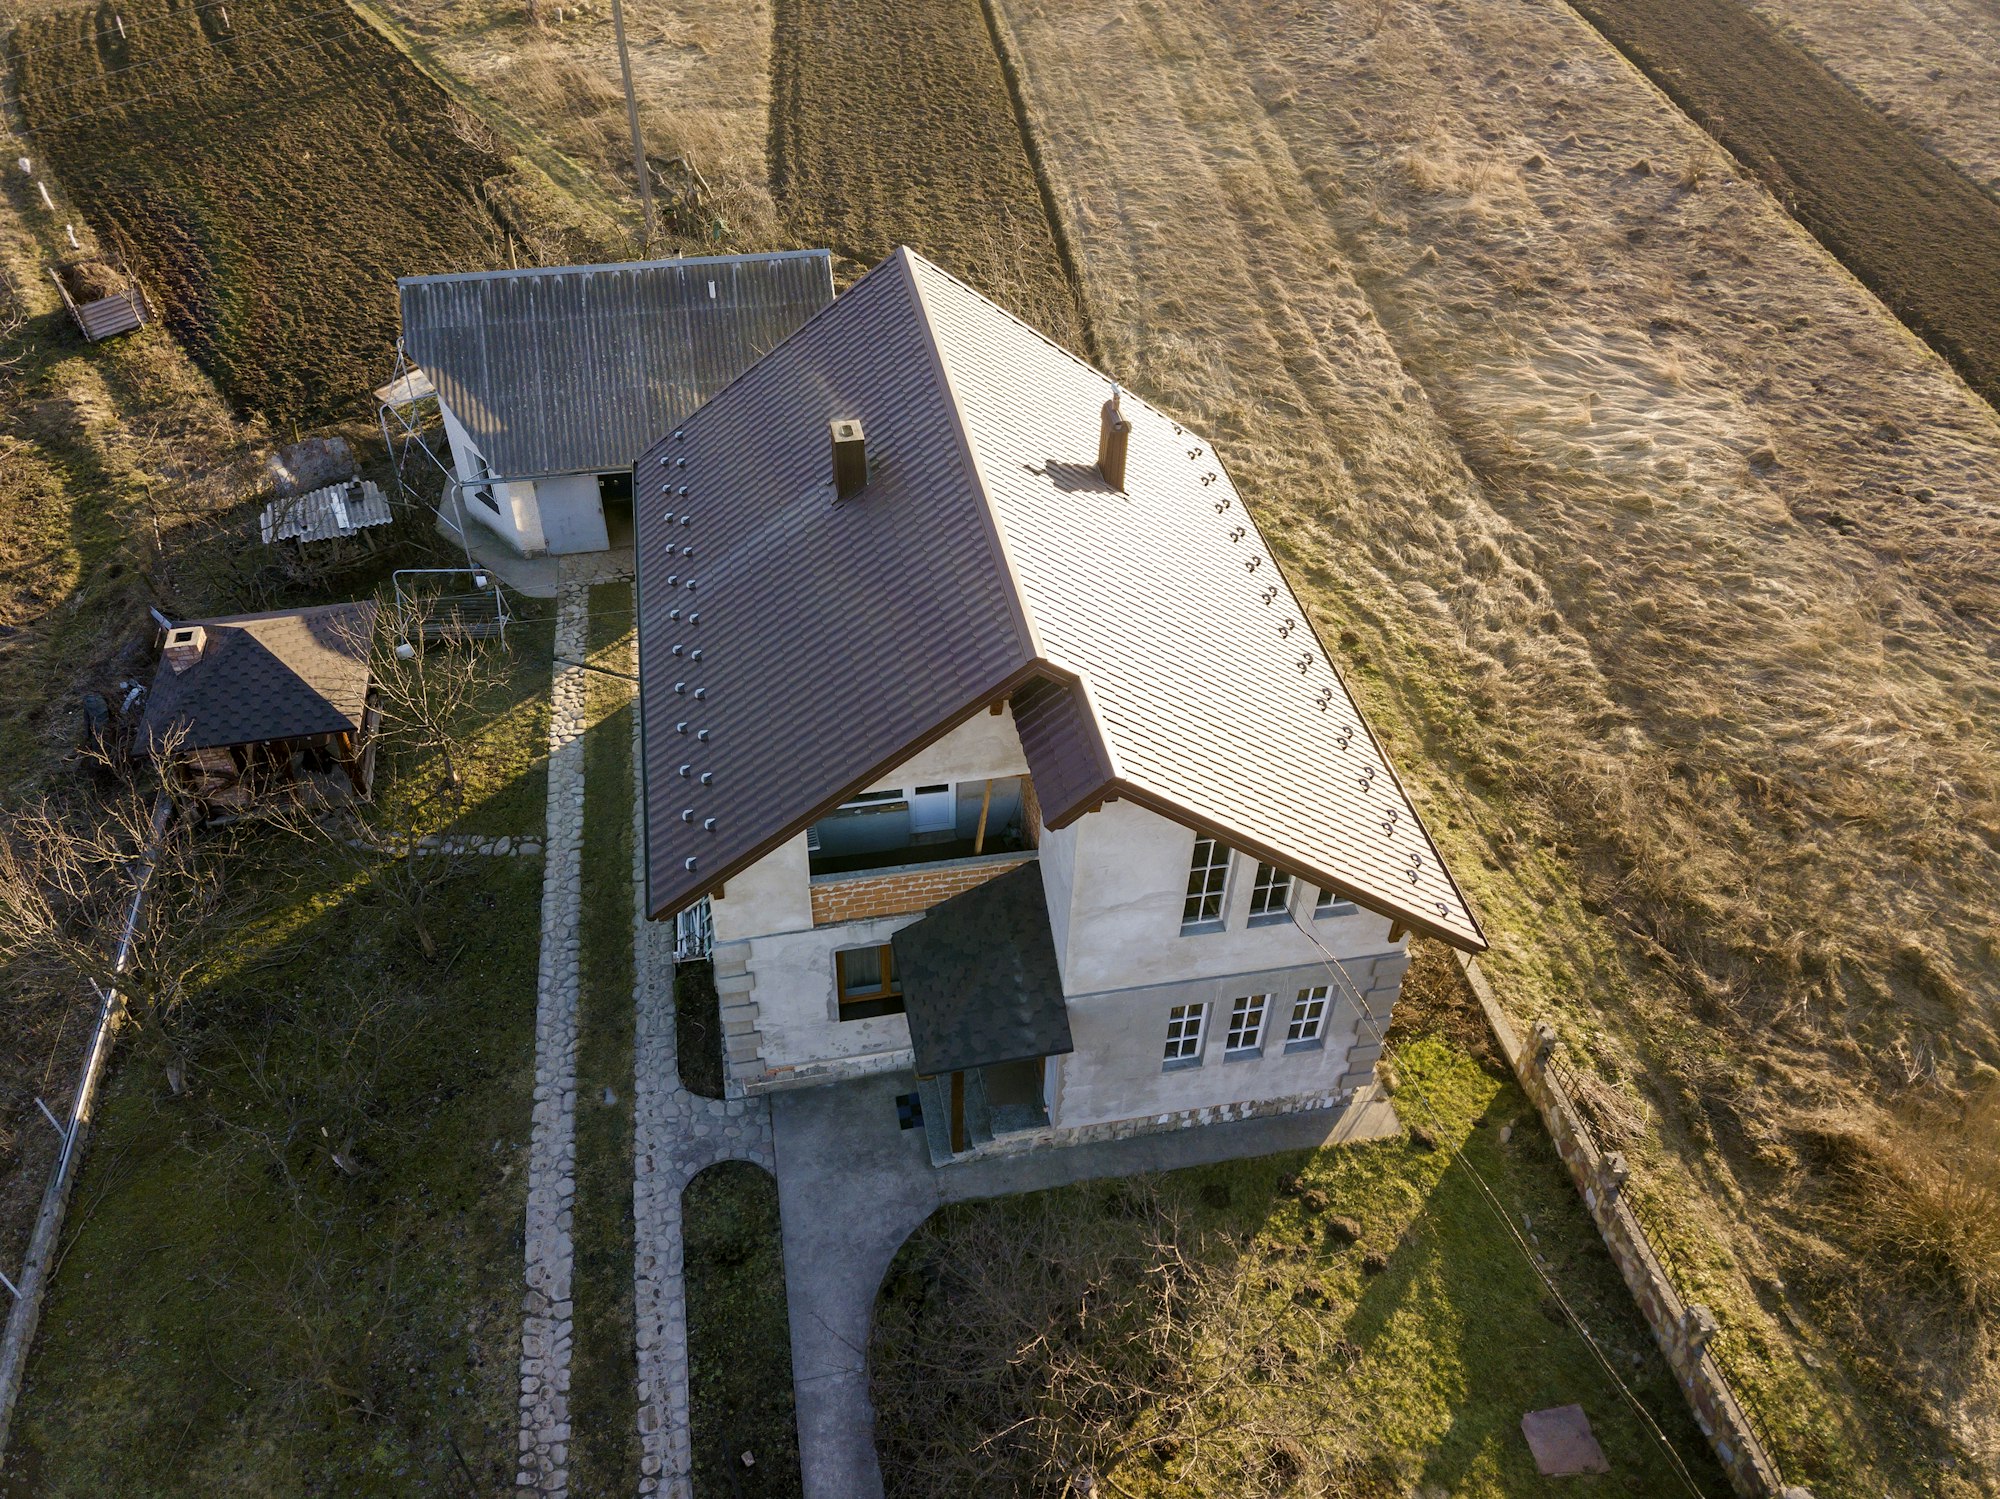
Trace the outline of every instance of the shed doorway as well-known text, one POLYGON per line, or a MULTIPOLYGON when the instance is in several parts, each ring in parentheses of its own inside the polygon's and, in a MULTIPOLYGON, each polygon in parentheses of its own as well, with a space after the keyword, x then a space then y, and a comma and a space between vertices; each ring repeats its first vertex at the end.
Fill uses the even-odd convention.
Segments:
POLYGON ((629 547, 634 544, 635 532, 633 475, 630 470, 598 475, 598 488, 608 546, 613 549, 629 547))

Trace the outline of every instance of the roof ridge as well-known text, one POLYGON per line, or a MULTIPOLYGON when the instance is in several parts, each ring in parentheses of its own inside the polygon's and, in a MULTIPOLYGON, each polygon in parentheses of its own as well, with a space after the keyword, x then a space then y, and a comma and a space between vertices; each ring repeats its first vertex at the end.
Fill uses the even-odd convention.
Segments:
POLYGON ((1045 659, 1038 628, 1029 609, 1026 592, 1013 559, 1001 518, 967 425, 943 342, 939 338, 916 266, 939 269, 906 245, 898 245, 888 261, 903 269, 916 307, 924 341, 934 357, 954 435, 977 493, 994 552, 1007 582, 1007 592, 1027 656, 1037 662, 1045 659))
POLYGON ((484 270, 432 273, 396 278, 398 288, 456 282, 488 281, 519 277, 579 275, 762 262, 773 260, 824 257, 831 263, 830 249, 806 247, 797 249, 695 257, 665 257, 640 261, 614 261, 555 266, 489 268, 484 270))

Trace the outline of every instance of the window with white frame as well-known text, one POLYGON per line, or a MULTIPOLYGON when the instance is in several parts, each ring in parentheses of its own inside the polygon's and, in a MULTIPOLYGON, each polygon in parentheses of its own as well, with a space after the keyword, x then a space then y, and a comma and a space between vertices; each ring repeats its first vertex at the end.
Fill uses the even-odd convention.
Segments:
POLYGON ((1271 865, 1259 862, 1253 885, 1250 908, 1251 923, 1264 923, 1285 919, 1287 915, 1292 884, 1291 875, 1271 865))
POLYGON ((1341 916, 1354 914, 1360 909, 1354 902, 1338 895, 1334 892, 1325 888, 1320 888, 1317 893, 1317 899, 1314 910, 1314 918, 1341 916))
POLYGON ((1295 999, 1287 1029, 1287 1047, 1315 1045, 1323 1040, 1329 996, 1329 986, 1321 985, 1301 989, 1295 999))
POLYGON ((1169 1067, 1199 1065, 1208 1006, 1204 1003, 1174 1006, 1170 1008, 1164 1054, 1165 1065, 1169 1067))
POLYGON ((1260 1050, 1270 995, 1261 993, 1238 997, 1233 1001, 1225 1046, 1225 1058, 1255 1056, 1260 1050))
POLYGON ((1229 849, 1216 838, 1201 836, 1195 842, 1183 911, 1182 924, 1183 931, 1218 928, 1222 925, 1226 879, 1231 855, 1229 849))

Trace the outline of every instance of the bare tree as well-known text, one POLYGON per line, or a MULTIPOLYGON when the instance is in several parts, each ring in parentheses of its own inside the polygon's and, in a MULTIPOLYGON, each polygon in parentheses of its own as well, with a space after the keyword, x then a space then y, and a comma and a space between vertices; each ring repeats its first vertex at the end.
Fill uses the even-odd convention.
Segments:
POLYGON ((188 805, 171 778, 159 782, 107 757, 114 774, 109 790, 96 797, 64 800, 46 795, 19 809, 0 812, 0 953, 25 987, 62 985, 121 991, 131 1018, 158 1035, 160 1022, 183 1002, 210 953, 213 934, 235 896, 227 876, 230 839, 200 840, 188 805))

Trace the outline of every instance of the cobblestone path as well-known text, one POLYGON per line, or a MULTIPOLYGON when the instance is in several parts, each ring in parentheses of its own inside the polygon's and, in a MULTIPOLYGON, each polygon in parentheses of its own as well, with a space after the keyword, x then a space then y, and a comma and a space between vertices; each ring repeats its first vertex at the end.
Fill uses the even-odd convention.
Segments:
MULTIPOLYGON (((584 791, 585 672, 559 663, 553 674, 534 1087, 525 1242, 526 1282, 522 1341, 519 1485, 546 1495, 567 1494, 568 1396, 572 1339, 572 1216, 575 1193, 575 1114, 579 940, 584 791)), ((583 660, 587 651, 588 581, 564 580, 558 594, 554 649, 557 659, 583 660)))

